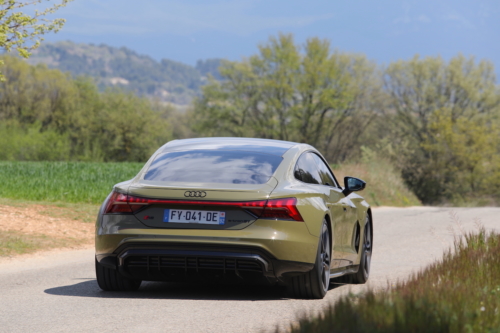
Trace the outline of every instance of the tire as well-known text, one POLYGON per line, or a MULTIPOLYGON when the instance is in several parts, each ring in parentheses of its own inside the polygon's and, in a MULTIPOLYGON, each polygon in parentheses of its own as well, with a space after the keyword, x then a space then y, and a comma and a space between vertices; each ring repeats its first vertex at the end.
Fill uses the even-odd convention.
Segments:
POLYGON ((300 276, 292 277, 287 286, 287 290, 290 297, 304 299, 323 299, 329 289, 330 275, 331 252, 330 249, 330 238, 326 220, 323 221, 321 236, 319 241, 316 259, 314 267, 312 270, 300 276))
POLYGON ((363 284, 367 282, 369 277, 371 262, 371 258, 373 242, 372 224, 369 215, 367 215, 364 231, 363 243, 362 250, 358 272, 356 274, 352 274, 350 283, 355 284, 363 284))
POLYGON ((99 286, 102 290, 107 291, 134 291, 138 290, 141 284, 141 280, 134 280, 126 278, 121 275, 115 270, 105 267, 96 260, 95 259, 96 278, 99 286))

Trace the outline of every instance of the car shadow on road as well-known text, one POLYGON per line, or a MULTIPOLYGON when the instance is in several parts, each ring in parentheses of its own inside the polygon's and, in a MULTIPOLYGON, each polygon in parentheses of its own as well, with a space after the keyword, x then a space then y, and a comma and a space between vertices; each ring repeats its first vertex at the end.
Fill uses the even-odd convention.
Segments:
MULTIPOLYGON (((99 288, 95 279, 89 279, 88 281, 80 282, 70 285, 51 288, 44 290, 46 294, 62 296, 105 298, 149 299, 170 299, 193 300, 220 300, 243 301, 256 301, 289 300, 284 289, 284 288, 268 286, 240 285, 208 284, 179 283, 159 282, 143 282, 139 290, 134 292, 107 292, 103 291, 99 288)), ((343 285, 331 285, 330 290, 339 287, 343 285)))

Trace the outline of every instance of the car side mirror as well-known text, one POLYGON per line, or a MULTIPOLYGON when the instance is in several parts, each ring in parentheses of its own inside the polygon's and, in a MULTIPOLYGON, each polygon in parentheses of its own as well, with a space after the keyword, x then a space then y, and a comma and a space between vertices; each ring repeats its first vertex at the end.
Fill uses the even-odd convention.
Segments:
POLYGON ((366 182, 358 178, 352 177, 344 177, 344 183, 345 187, 343 191, 344 195, 346 196, 353 192, 363 190, 366 186, 366 182))

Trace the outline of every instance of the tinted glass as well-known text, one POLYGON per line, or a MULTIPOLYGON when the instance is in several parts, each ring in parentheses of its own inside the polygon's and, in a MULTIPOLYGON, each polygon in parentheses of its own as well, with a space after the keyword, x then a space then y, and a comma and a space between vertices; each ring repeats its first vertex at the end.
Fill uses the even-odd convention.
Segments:
POLYGON ((309 153, 304 153, 299 159, 296 165, 294 172, 295 178, 302 181, 306 183, 317 184, 322 184, 322 182, 316 162, 315 162, 313 154, 309 153))
POLYGON ((319 168, 319 172, 322 178, 323 184, 326 185, 332 186, 336 186, 336 183, 328 167, 324 162, 319 156, 315 154, 312 154, 319 168))
POLYGON ((144 180, 171 182, 201 182, 222 183, 245 184, 262 184, 268 181, 282 160, 280 156, 271 155, 252 152, 213 150, 192 150, 188 151, 182 151, 168 152, 158 155, 149 168, 145 175, 144 180))
POLYGON ((194 149, 203 150, 219 150, 248 151, 258 153, 262 153, 281 156, 289 149, 294 145, 286 142, 275 142, 271 140, 263 140, 255 139, 251 140, 246 144, 242 143, 243 139, 240 140, 232 138, 233 142, 226 139, 216 139, 204 138, 202 139, 191 139, 174 141, 165 146, 165 151, 182 150, 190 150, 194 149), (261 144, 250 144, 254 141, 261 144))

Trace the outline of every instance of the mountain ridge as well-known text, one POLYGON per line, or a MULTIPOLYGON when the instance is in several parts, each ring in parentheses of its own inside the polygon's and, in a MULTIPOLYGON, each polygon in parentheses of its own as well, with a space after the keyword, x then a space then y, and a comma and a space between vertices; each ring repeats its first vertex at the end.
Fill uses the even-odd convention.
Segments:
POLYGON ((215 59, 199 60, 195 66, 167 59, 158 61, 147 55, 144 55, 125 47, 118 48, 103 44, 98 45, 82 43, 75 43, 71 41, 62 41, 54 43, 44 43, 38 49, 34 50, 27 62, 33 65, 42 63, 48 66, 66 72, 70 72, 72 76, 89 76, 95 79, 97 84, 101 90, 117 86, 143 96, 158 99, 163 102, 184 105, 189 104, 194 97, 200 94, 200 88, 207 80, 208 75, 220 80, 218 68, 224 59, 215 59))

